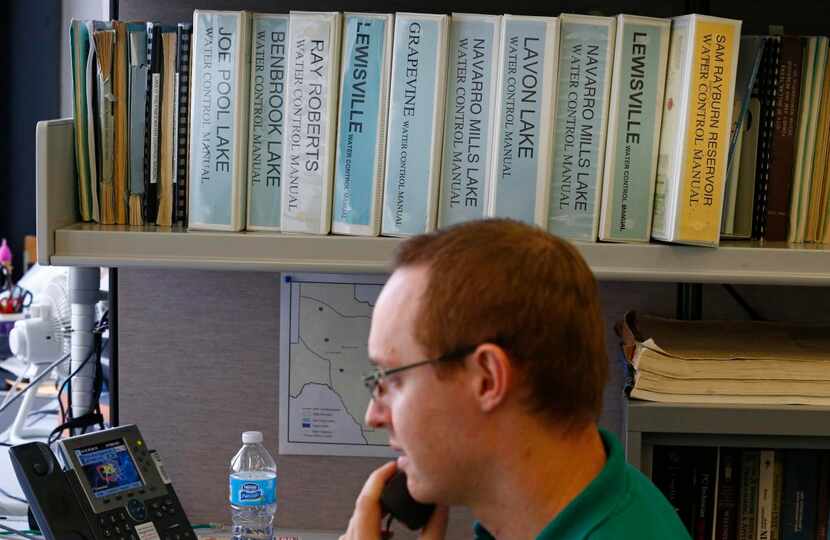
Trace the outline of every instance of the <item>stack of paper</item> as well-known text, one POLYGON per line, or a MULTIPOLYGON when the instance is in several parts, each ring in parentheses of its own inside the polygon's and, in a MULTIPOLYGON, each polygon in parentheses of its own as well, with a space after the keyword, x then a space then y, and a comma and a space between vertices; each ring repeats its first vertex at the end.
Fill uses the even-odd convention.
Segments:
POLYGON ((640 315, 630 311, 618 327, 626 357, 634 373, 631 397, 654 401, 684 403, 788 404, 830 405, 830 325, 813 325, 772 322, 738 321, 681 321, 640 315))

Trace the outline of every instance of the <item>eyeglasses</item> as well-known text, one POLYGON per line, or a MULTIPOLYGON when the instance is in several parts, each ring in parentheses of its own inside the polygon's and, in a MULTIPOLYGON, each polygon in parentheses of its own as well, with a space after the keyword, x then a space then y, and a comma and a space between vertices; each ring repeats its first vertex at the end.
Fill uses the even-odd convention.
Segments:
POLYGON ((386 390, 384 380, 389 376, 403 372, 410 369, 425 365, 454 360, 463 359, 477 349, 478 345, 462 347, 433 359, 429 359, 386 370, 380 366, 372 372, 363 377, 364 384, 368 390, 372 399, 378 399, 382 397, 386 390))

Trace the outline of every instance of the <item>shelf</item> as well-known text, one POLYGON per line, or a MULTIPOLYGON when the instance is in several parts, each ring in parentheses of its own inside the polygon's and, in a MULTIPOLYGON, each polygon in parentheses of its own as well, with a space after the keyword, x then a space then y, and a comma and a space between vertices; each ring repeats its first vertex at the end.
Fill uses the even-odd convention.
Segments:
MULTIPOLYGON (((72 138, 72 120, 66 119, 38 123, 37 171, 38 203, 37 216, 38 260, 57 265, 190 268, 232 270, 347 272, 385 272, 401 239, 359 237, 189 231, 179 228, 108 226, 78 222, 75 206, 74 153, 72 138)), ((576 243, 599 280, 723 283, 780 284, 830 286, 830 249, 812 245, 763 244, 756 242, 728 241, 717 249, 652 243, 642 244, 576 243)))
POLYGON ((122 267, 155 267, 277 271, 311 270, 329 272, 384 272, 400 239, 390 238, 345 237, 242 232, 208 232, 152 227, 140 229, 124 226, 105 226, 83 223, 55 230, 55 251, 49 260, 55 265, 88 265, 122 267))
POLYGON ((628 411, 628 431, 646 433, 677 434, 788 436, 830 437, 830 407, 800 406, 717 405, 703 404, 690 405, 652 402, 629 399, 627 403, 628 411))
POLYGON ((777 448, 830 449, 830 407, 687 404, 660 403, 627 399, 626 455, 628 462, 650 475, 651 451, 654 445, 709 446, 723 446, 745 448, 777 448))
MULTIPOLYGON (((54 230, 54 250, 48 259, 55 265, 136 266, 274 271, 305 270, 340 272, 384 272, 400 239, 359 237, 188 231, 182 229, 142 228, 78 223, 54 230)), ((830 252, 813 249, 754 247, 742 244, 729 245, 716 249, 651 244, 637 245, 576 243, 598 279, 607 280, 830 285, 830 252)))

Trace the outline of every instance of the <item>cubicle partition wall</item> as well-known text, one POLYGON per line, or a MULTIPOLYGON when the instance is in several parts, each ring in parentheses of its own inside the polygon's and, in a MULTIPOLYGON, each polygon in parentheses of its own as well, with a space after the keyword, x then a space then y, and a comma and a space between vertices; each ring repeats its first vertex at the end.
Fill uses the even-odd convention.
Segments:
MULTIPOLYGON (((244 430, 263 430, 268 449, 276 456, 278 467, 278 520, 283 527, 313 529, 345 529, 356 497, 369 472, 384 461, 372 458, 293 456, 277 456, 279 307, 279 275, 272 273, 123 268, 119 272, 119 406, 121 423, 137 422, 146 438, 157 446, 192 522, 227 520, 227 467, 244 430)), ((600 283, 604 305, 611 377, 606 392, 602 425, 621 436, 624 432, 622 381, 612 324, 628 309, 635 308, 669 316, 674 312, 675 286, 668 283, 614 283, 600 283)), ((451 538, 469 537, 470 515, 461 511, 453 513, 451 538)))

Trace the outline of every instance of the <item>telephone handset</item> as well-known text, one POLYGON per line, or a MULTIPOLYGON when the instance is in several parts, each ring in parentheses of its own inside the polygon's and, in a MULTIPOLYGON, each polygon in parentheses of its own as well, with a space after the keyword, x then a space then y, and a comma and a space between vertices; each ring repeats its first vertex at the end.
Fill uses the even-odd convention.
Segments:
POLYGON ((129 425, 64 439, 59 442, 60 451, 68 467, 65 471, 47 445, 37 442, 18 445, 10 449, 11 462, 40 529, 47 540, 190 540, 196 538, 157 453, 148 449, 136 426, 129 425))
POLYGON ((382 491, 380 501, 383 515, 390 515, 412 530, 420 530, 426 525, 435 508, 434 504, 420 503, 413 498, 407 487, 407 479, 405 473, 399 470, 388 480, 382 491))

